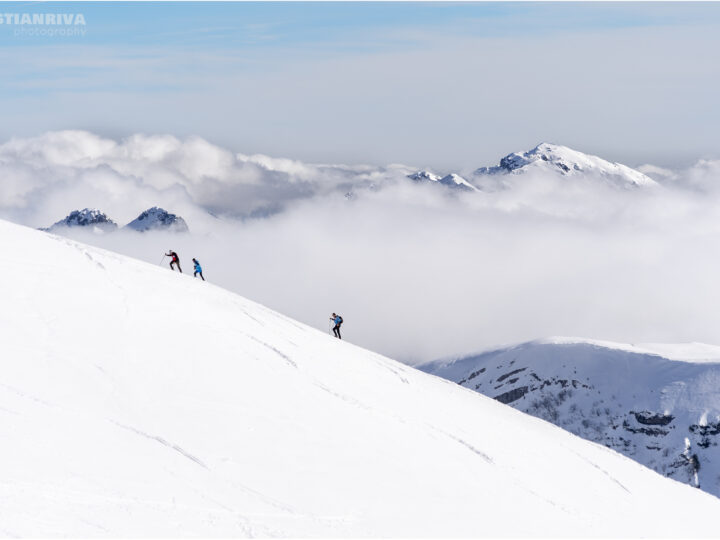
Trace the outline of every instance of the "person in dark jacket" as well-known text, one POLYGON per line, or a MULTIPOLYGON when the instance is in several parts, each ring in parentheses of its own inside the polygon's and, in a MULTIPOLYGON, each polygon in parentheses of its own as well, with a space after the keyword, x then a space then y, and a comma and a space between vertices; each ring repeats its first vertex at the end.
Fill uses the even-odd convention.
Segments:
POLYGON ((337 313, 333 313, 330 319, 334 323, 333 332, 335 337, 339 339, 342 339, 340 333, 340 327, 343 322, 343 320, 341 316, 336 314, 337 313))
POLYGON ((171 258, 170 264, 170 268, 174 271, 174 265, 176 264, 179 271, 182 273, 182 270, 180 264, 179 257, 176 252, 175 252, 171 250, 167 253, 164 255, 171 258))

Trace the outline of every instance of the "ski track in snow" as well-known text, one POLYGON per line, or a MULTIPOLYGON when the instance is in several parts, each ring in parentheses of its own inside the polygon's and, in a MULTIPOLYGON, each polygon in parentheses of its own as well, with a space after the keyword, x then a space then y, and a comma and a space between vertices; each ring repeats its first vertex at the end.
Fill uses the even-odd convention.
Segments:
POLYGON ((0 387, 1 387, 20 397, 33 401, 47 407, 55 407, 55 405, 42 399, 2 383, 0 383, 0 387))
POLYGON ((592 461, 583 456, 577 452, 573 450, 571 450, 574 454, 587 463, 601 472, 625 491, 630 494, 633 493, 629 489, 604 469, 592 461))
POLYGON ((391 362, 387 359, 374 353, 371 353, 373 358, 378 366, 387 371, 388 371, 398 378, 399 380, 405 384, 410 384, 410 381, 402 374, 403 372, 407 373, 406 368, 402 367, 396 368, 392 367, 391 362))
POLYGON ((354 398, 336 392, 320 382, 316 380, 317 381, 313 381, 314 386, 347 403, 356 407, 369 411, 373 409, 354 398))
POLYGON ((245 310, 242 310, 243 314, 247 317, 252 320, 260 326, 263 327, 266 325, 263 322, 258 319, 254 317, 245 310))
POLYGON ((480 456, 483 460, 490 464, 494 463, 493 459, 487 454, 483 452, 470 443, 461 438, 456 436, 441 429, 436 426, 429 424, 424 424, 433 431, 439 433, 445 437, 450 439, 471 451, 476 455, 480 456))
POLYGON ((198 458, 186 451, 181 447, 166 440, 161 437, 149 434, 130 426, 127 426, 113 420, 111 420, 112 423, 123 429, 133 432, 138 435, 157 442, 175 451, 187 459, 208 470, 210 469, 198 458))
POLYGON ((297 363, 294 361, 287 355, 275 347, 259 339, 252 335, 248 334, 242 334, 246 337, 249 338, 259 344, 270 350, 286 362, 290 366, 297 369, 298 367, 297 363))

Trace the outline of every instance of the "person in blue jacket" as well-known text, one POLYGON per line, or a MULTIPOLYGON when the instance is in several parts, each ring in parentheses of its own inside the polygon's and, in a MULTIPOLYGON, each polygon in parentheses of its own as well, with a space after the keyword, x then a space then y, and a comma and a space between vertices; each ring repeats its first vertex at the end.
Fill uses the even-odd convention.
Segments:
POLYGON ((333 328, 333 332, 335 337, 339 339, 342 339, 340 333, 340 327, 343 322, 343 320, 341 316, 336 314, 334 312, 330 318, 330 320, 334 322, 335 326, 333 328))
POLYGON ((194 277, 195 277, 199 274, 203 281, 205 281, 202 272, 202 268, 198 260, 194 258, 192 259, 194 266, 194 277))

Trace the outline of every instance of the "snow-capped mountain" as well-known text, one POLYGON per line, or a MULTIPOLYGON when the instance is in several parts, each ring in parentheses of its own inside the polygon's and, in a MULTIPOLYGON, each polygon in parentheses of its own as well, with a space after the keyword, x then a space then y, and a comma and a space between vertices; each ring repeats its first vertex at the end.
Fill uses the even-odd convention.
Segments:
POLYGON ((60 229, 64 228, 85 227, 91 228, 94 232, 98 232, 102 233, 112 231, 117 229, 117 224, 110 219, 106 214, 97 209, 84 208, 83 210, 75 210, 63 219, 57 222, 45 230, 56 232, 60 229))
POLYGON ((512 187, 510 181, 521 175, 531 176, 540 174, 546 177, 567 177, 595 181, 599 180, 613 186, 625 188, 656 186, 657 182, 642 172, 618 163, 613 163, 596 156, 583 153, 564 146, 546 143, 542 143, 525 153, 513 153, 502 158, 498 166, 477 168, 473 173, 471 182, 456 173, 441 176, 426 170, 421 170, 407 176, 417 182, 431 182, 468 191, 484 191, 491 192, 512 187))
POLYGON ((134 220, 124 227, 141 232, 152 230, 167 230, 175 232, 187 232, 188 228, 186 223, 183 218, 158 207, 153 207, 144 211, 134 220))
POLYGON ((564 146, 546 143, 542 143, 531 150, 523 153, 512 153, 502 158, 498 166, 490 167, 481 167, 474 172, 473 180, 482 183, 488 180, 488 176, 540 173, 583 178, 599 178, 613 185, 623 187, 644 187, 658 185, 655 181, 641 172, 621 164, 607 161, 599 157, 583 153, 564 146))
POLYGON ((469 182, 459 175, 454 173, 451 173, 443 177, 438 180, 439 183, 447 186, 455 188, 459 188, 468 191, 479 191, 473 186, 469 182))
POLYGON ((441 177, 429 171, 425 170, 421 170, 411 174, 407 176, 412 180, 420 182, 426 181, 433 182, 438 182, 441 177))
POLYGON ((212 537, 331 537, 630 536, 716 536, 720 500, 659 475, 622 456, 478 394, 334 338, 206 282, 73 241, 0 221, 4 255, 11 260, 0 281, 0 336, 3 374, 0 386, 0 461, 0 532, 3 536, 212 537))
POLYGON ((443 377, 523 411, 553 423, 575 434, 613 449, 667 476, 720 496, 720 348, 699 344, 676 346, 649 345, 645 346, 629 346, 606 342, 565 338, 556 338, 527 343, 454 360, 440 360, 420 366, 423 370, 443 377))
POLYGON ((467 191, 478 191, 476 187, 475 187, 458 174, 452 173, 442 177, 426 170, 422 170, 409 175, 407 177, 417 182, 434 182, 452 188, 467 191))

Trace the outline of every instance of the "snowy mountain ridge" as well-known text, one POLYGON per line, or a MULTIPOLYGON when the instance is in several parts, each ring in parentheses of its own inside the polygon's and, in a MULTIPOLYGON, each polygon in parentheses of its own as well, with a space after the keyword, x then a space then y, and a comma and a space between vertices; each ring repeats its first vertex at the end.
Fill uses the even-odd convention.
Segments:
POLYGON ((599 157, 583 153, 564 146, 547 143, 543 143, 524 153, 512 153, 502 158, 498 166, 490 167, 482 167, 476 170, 473 178, 479 180, 488 175, 526 174, 535 172, 555 174, 571 177, 595 177, 600 178, 614 185, 628 187, 654 186, 658 183, 641 172, 621 164, 607 161, 599 157))
POLYGON ((183 218, 174 214, 170 213, 163 209, 156 206, 143 212, 134 220, 124 227, 137 231, 142 232, 161 229, 177 232, 187 232, 188 228, 186 223, 183 218))
POLYGON ((1 281, 0 340, 3 344, 3 377, 0 386, 0 460, 0 532, 6 536, 130 536, 317 537, 642 536, 716 536, 714 519, 687 519, 718 514, 720 501, 698 490, 667 479, 610 450, 453 384, 334 338, 206 282, 60 237, 0 221, 5 255, 12 260, 1 281))
POLYGON ((627 188, 652 187, 658 185, 656 181, 639 171, 618 163, 610 162, 599 157, 584 153, 565 146, 548 143, 541 143, 529 151, 511 153, 501 159, 499 165, 491 167, 481 167, 473 171, 469 181, 455 172, 442 176, 427 170, 420 170, 407 177, 417 182, 431 182, 468 191, 494 191, 508 188, 507 180, 519 175, 524 176, 542 175, 552 177, 566 177, 603 182, 614 187, 627 188))
POLYGON ((478 189, 458 174, 452 173, 442 176, 438 175, 426 170, 422 170, 411 174, 407 177, 417 182, 429 182, 439 184, 450 188, 463 190, 464 191, 478 191, 478 189))
POLYGON ((438 182, 441 184, 451 187, 463 189, 467 191, 479 191, 476 187, 471 184, 465 179, 459 175, 454 173, 451 173, 439 179, 438 182))
POLYGON ((113 221, 104 213, 97 209, 84 208, 83 210, 74 210, 66 217, 44 230, 55 232, 62 228, 81 227, 91 227, 98 232, 108 232, 117 229, 117 224, 113 221))
MULTIPOLYGON (((82 210, 74 210, 69 215, 48 228, 43 228, 39 230, 57 233, 62 233, 65 228, 92 228, 93 232, 100 233, 111 232, 118 229, 117 224, 104 213, 97 209, 86 208, 82 210)), ((134 220, 123 228, 141 232, 152 230, 168 230, 176 232, 188 232, 188 227, 183 218, 158 207, 153 207, 144 211, 134 220)))
POLYGON ((554 336, 536 340, 529 343, 562 345, 566 344, 586 344, 601 347, 643 354, 657 355, 670 360, 685 362, 705 362, 720 363, 720 346, 697 342, 672 344, 660 343, 649 343, 627 344, 603 340, 561 336, 554 336))
POLYGON ((684 344, 676 345, 646 344, 632 345, 574 338, 548 338, 451 360, 438 360, 419 367, 425 371, 438 375, 537 417, 542 418, 586 439, 608 446, 667 476, 695 485, 712 494, 720 497, 720 460, 717 455, 720 438, 720 347, 703 344, 684 344))

